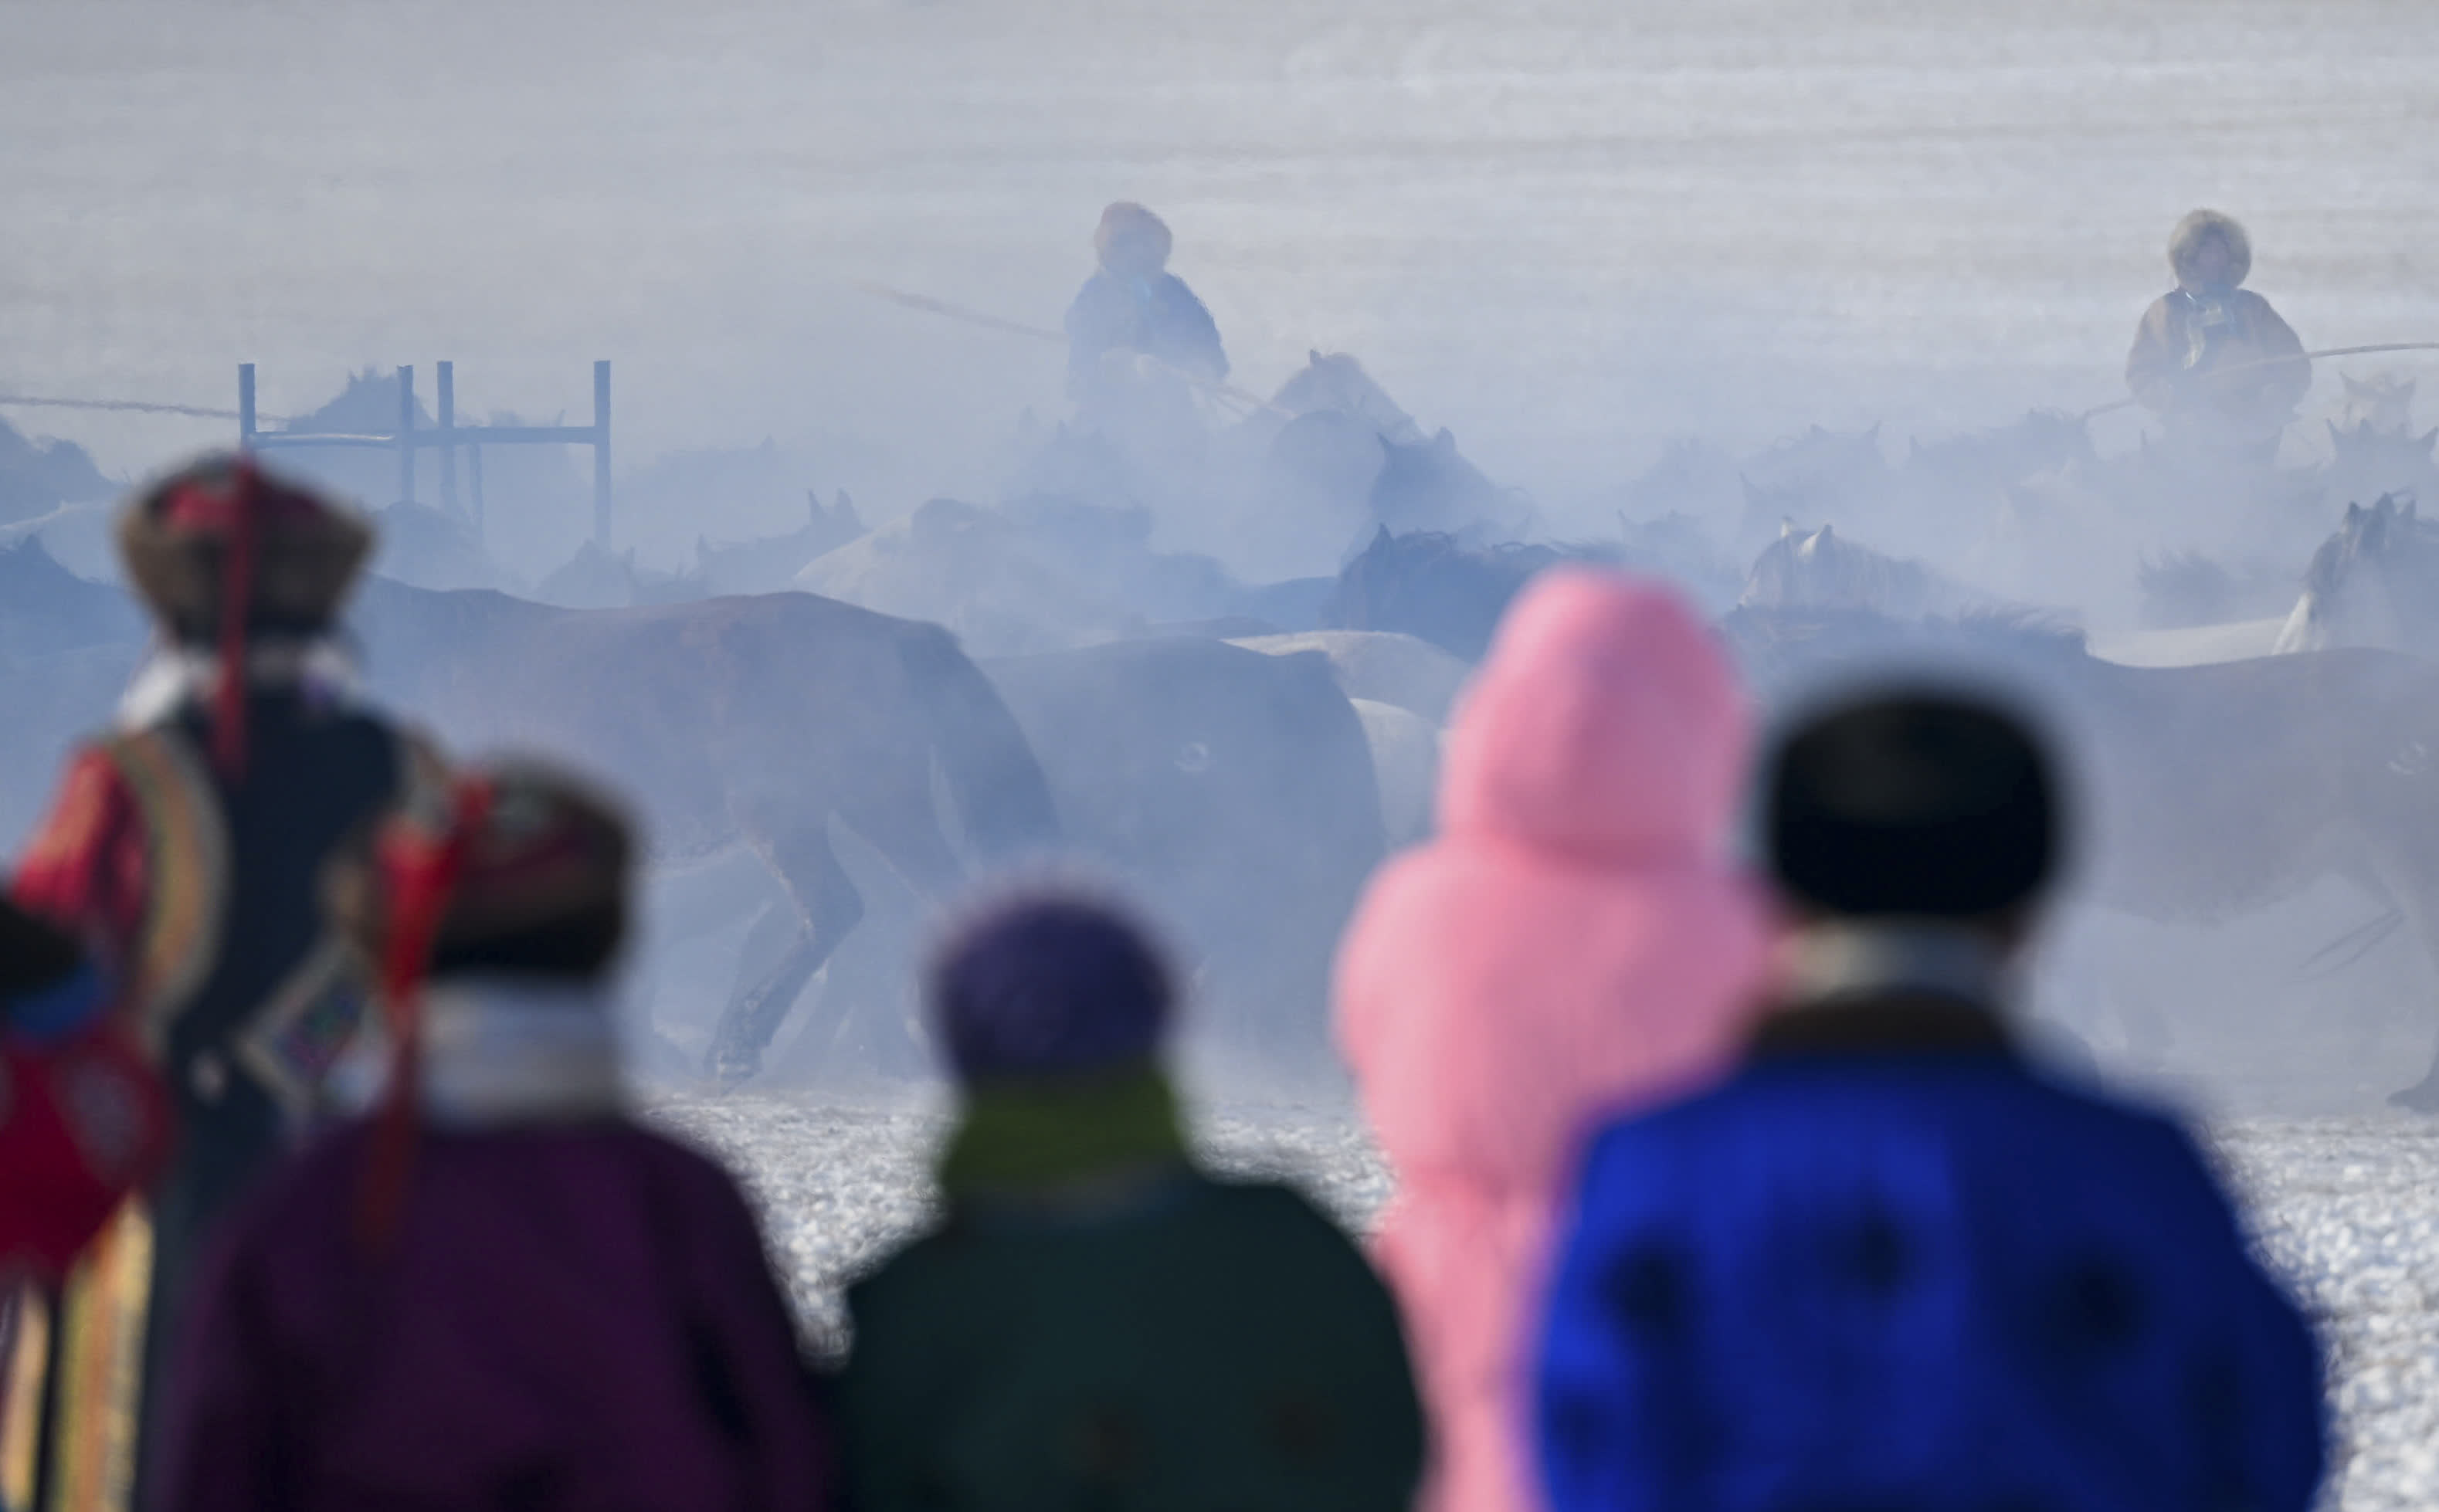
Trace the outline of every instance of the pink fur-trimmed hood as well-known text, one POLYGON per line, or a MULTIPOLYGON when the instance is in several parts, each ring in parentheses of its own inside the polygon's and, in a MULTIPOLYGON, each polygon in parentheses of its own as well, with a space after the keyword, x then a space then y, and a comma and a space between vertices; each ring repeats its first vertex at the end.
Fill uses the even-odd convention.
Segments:
POLYGON ((1673 594, 1607 574, 1572 569, 1540 578, 1503 622, 1491 653, 1452 727, 1440 801, 1441 827, 1454 838, 1499 836, 1600 866, 1694 860, 1717 854, 1738 798, 1750 744, 1749 715, 1727 661, 1709 631, 1673 594))
POLYGON ((1336 982, 1337 1030, 1373 1127, 1400 1181, 1376 1251, 1400 1299, 1434 1427, 1435 1458, 1421 1504, 1425 1512, 1527 1512, 1540 1503, 1524 1446, 1522 1353, 1539 1301, 1553 1212, 1580 1138, 1602 1118, 1695 1084, 1726 1064, 1765 986, 1768 917, 1759 894, 1724 859, 1751 739, 1749 715, 1727 661, 1699 619, 1669 591, 1611 574, 1568 570, 1540 578, 1511 611, 1452 726, 1440 795, 1441 837, 1396 860, 1373 880, 1342 945, 1336 982))

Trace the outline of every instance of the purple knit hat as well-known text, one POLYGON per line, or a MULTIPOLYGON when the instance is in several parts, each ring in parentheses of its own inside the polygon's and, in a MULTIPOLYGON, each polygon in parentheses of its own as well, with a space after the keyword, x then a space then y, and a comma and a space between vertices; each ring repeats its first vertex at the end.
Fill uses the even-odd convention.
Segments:
POLYGON ((1167 971, 1145 931, 1110 906, 1074 895, 1032 893, 1006 899, 973 914, 950 934, 932 960, 927 990, 935 1024, 955 1072, 962 1079, 1060 1076, 1149 1059, 1160 1045, 1170 1016, 1172 995, 1167 971))

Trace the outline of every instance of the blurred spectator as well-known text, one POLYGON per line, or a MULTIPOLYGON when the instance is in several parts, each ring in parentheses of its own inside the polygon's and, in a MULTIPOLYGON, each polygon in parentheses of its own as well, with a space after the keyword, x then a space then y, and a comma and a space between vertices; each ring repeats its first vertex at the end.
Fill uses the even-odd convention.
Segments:
POLYGON ((1194 1168, 1159 1057, 1173 1011, 1167 972, 1139 931, 1095 903, 1039 895, 1011 900, 971 918, 936 957, 928 988, 937 1034, 962 1085, 961 1110, 938 1166, 948 1218, 850 1290, 854 1343, 840 1392, 851 1503, 862 1512, 1018 1508, 1261 1508, 1275 1512, 1404 1512, 1420 1468, 1421 1427, 1393 1304, 1352 1243, 1301 1198, 1277 1184, 1220 1183, 1194 1168))
POLYGON ((394 820, 365 856, 333 869, 331 902, 365 955, 379 962, 392 1018, 387 1098, 372 1117, 346 1123, 265 1183, 230 1222, 181 1342, 163 1449, 164 1506, 177 1512, 312 1509, 711 1508, 809 1512, 825 1504, 828 1449, 790 1315, 744 1200, 722 1169, 624 1117, 608 994, 630 908, 632 840, 616 812, 575 784, 538 769, 502 767, 461 787, 456 821, 439 832, 394 820))
POLYGON ((2049 1512, 2305 1512, 2322 1470, 2323 1410, 2319 1355, 2298 1311, 2258 1267, 2205 1160, 2169 1119, 2048 1082, 2018 1055, 2008 1013, 2010 971, 2060 845, 2055 784, 2043 754, 2014 720, 1972 697, 1918 689, 1848 701, 1796 724, 1765 776, 1766 841, 1794 922, 1784 1001, 1758 1027, 1742 1071, 1719 1088, 1611 1127, 1591 1148, 1551 1304, 1540 1368, 1540 1442, 1556 1512, 1753 1512, 1791 1507, 2042 1508, 2049 1512))
MULTIPOLYGON (((74 755, 53 809, 18 866, 18 898, 90 943, 131 1025, 155 1058, 174 1104, 178 1135, 169 1168, 145 1202, 129 1204, 97 1242, 68 1287, 63 1347, 51 1364, 47 1507, 103 1512, 146 1503, 162 1369, 194 1267, 214 1226, 317 1112, 323 1077, 353 1032, 363 1001, 315 902, 316 875, 342 837, 383 809, 439 791, 438 763, 418 744, 353 698, 350 670, 333 637, 334 619, 371 546, 371 528, 356 515, 236 457, 209 457, 150 487, 119 519, 118 541, 128 576, 159 624, 159 649, 128 693, 119 729, 74 755)), ((44 1400, 44 1382, 20 1370, 10 1385, 19 1401, 44 1400)))
POLYGON ((1580 1138, 1604 1114, 1723 1069, 1764 981, 1767 935, 1760 899, 1724 859, 1748 749, 1748 715, 1728 666, 1700 620, 1669 592, 1609 575, 1571 569, 1542 576, 1510 613, 1452 727, 1439 798, 1441 838, 1385 867, 1362 903, 1342 948, 1337 983, 1339 1033, 1372 1125, 1400 1182, 1376 1249, 1402 1304, 1433 1423, 1434 1454, 1423 1505, 1433 1512, 1508 1512, 1539 1503, 1529 1448, 1529 1356, 1553 1214, 1580 1138))

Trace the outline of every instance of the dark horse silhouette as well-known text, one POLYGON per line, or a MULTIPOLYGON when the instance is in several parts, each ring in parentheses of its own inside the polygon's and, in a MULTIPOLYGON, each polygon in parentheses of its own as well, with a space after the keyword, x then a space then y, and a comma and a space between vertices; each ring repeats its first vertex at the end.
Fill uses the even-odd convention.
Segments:
POLYGON ((1345 564, 1322 613, 1323 628, 1396 631, 1418 636, 1469 662, 1481 660, 1509 602, 1535 574, 1563 560, 1586 558, 1550 545, 1510 543, 1487 546, 1468 545, 1450 534, 1427 531, 1395 534, 1383 524, 1363 551, 1345 564))
MULTIPOLYGON (((2011 614, 1901 623, 1866 611, 1736 611, 1721 630, 1757 684, 1781 691, 1877 657, 1968 654, 2010 667, 2055 707, 2077 772, 2094 900, 2150 920, 2204 922, 2235 917, 2291 897, 2328 876, 2345 879, 2391 907, 2439 969, 2439 665, 2376 649, 2339 649, 2172 668, 2129 667, 2088 655, 2080 636, 2011 614)), ((2439 1056, 2426 1076, 2391 1101, 2422 1112, 2439 1111, 2439 1056)))
POLYGON ((1043 772, 1001 698, 946 631, 805 594, 781 594, 609 611, 565 611, 484 590, 428 592, 377 579, 354 611, 377 687, 461 746, 534 745, 577 755, 635 795, 649 815, 658 860, 703 857, 741 842, 776 876, 795 915, 795 938, 763 977, 731 999, 713 1040, 705 1071, 723 1086, 746 1079, 797 996, 863 914, 863 900, 834 853, 827 827, 835 818, 871 845, 918 896, 940 900, 965 881, 968 867, 939 820, 933 791, 935 772, 956 809, 968 852, 991 861, 1055 846, 1060 832, 1043 772))

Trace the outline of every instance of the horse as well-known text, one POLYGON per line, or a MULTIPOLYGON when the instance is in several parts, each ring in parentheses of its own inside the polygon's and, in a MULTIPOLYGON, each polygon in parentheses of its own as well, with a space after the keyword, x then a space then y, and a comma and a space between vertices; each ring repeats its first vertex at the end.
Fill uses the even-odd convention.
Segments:
MULTIPOLYGON (((2343 649, 2174 667, 2127 667, 2092 656, 2079 634, 2016 614, 1903 623, 1869 612, 1736 610, 1722 624, 1723 633, 1757 684, 1783 700, 1825 676, 1848 675, 1878 661, 1946 657, 1983 676, 2003 669, 2057 725, 2089 838, 2089 880, 2095 902, 2155 922, 2217 922, 2243 916, 2335 876, 2383 902, 2439 972, 2439 666, 2386 651, 2343 649)), ((2390 1100, 2419 1112, 2439 1112, 2439 1054, 2425 1076, 2390 1100)))
POLYGON ((1535 574, 1570 557, 1550 544, 1513 543, 1473 547, 1439 531, 1396 534, 1380 525, 1364 551, 1346 563, 1322 614, 1323 626, 1331 630, 1400 631, 1433 643, 1469 664, 1480 662, 1508 604, 1535 574))
POLYGON ((1923 442, 1913 436, 1901 471, 1912 487, 1950 496, 1993 490, 2065 468, 2092 465, 2098 460, 2085 418, 2064 411, 2034 409, 2005 427, 1923 442))
POLYGON ((1831 432, 1816 424, 1801 435, 1777 443, 1747 458, 1737 470, 1744 508, 1738 540, 1752 540, 1786 519, 1845 515, 1873 508, 1885 498, 1894 477, 1880 448, 1878 425, 1856 432, 1831 432))
POLYGON ((803 490, 807 505, 806 524, 787 533, 736 542, 717 542, 700 534, 696 540, 694 576, 702 580, 710 596, 787 591, 795 574, 814 559, 866 533, 866 528, 851 498, 841 489, 833 505, 825 506, 816 490, 803 490))
POLYGON ((1738 602, 1741 607, 1772 610, 1873 611, 1907 620, 1994 606, 1990 598, 1916 560, 1894 557, 1839 536, 1828 523, 1807 533, 1789 522, 1783 523, 1780 535, 1759 553, 1750 570, 1738 602))
POLYGON ((2350 647, 2371 647, 2426 655, 2439 653, 2439 608, 2433 605, 2434 590, 2439 590, 2439 525, 2418 519, 2414 501, 2383 494, 2371 507, 2350 503, 2338 529, 2317 549, 2305 572, 2304 588, 2280 633, 2274 649, 2281 654, 2350 647))
POLYGON ((2439 446, 2439 426, 2418 435, 2406 428, 2388 430, 2368 418, 2343 429, 2334 421, 2325 422, 2333 454, 2315 479, 2321 496, 2355 500, 2384 493, 2409 497, 2439 489, 2439 460, 2434 460, 2434 446, 2439 446))
POLYGON ((1071 853, 1120 876, 1199 965, 1198 991, 1231 1049, 1248 1053, 1267 1077, 1291 1077, 1328 1061, 1326 1004, 1328 966, 1339 932, 1387 845, 1373 752, 1362 720, 1340 687, 1327 657, 1314 650, 1273 655, 1206 638, 1160 636, 1019 657, 987 658, 980 664, 1042 765, 1071 853))
POLYGON ((1233 644, 1272 655, 1315 651, 1326 658, 1341 690, 1350 699, 1406 709, 1436 727, 1446 725, 1471 668, 1446 650, 1415 636, 1389 631, 1339 630, 1266 634, 1233 638, 1233 644))
POLYGON ((2292 608, 2297 580, 2291 570, 2272 570, 2254 562, 2234 569, 2215 558, 2192 549, 2144 553, 2137 561, 2138 622, 2146 631, 2189 630, 2259 620, 2292 608))
POLYGON ((375 687, 461 747, 508 746, 569 752, 633 795, 649 818, 656 861, 679 864, 744 845, 776 880, 792 916, 792 937, 770 970, 731 997, 714 1034, 704 1071, 722 1087, 747 1079, 793 1001, 863 915, 863 898, 839 863, 828 829, 833 819, 869 845, 918 896, 942 900, 965 884, 972 866, 1055 848, 1061 833, 1043 771, 1005 703, 946 631, 802 594, 732 597, 624 610, 569 611, 480 590, 431 592, 374 579, 353 609, 375 687), (935 809, 935 772, 960 823, 963 854, 935 809))
POLYGON ((2340 418, 2346 429, 2363 428, 2398 436, 2411 430, 2412 403, 2417 384, 2415 379, 2390 371, 2360 381, 2350 375, 2341 375, 2343 400, 2340 418))
POLYGON ((1276 389, 1265 409, 1249 418, 1249 423, 1267 423, 1274 430, 1285 420, 1318 413, 1344 415, 1361 421, 1380 439, 1407 446, 1422 442, 1426 436, 1412 416, 1397 403, 1351 354, 1310 350, 1306 366, 1296 371, 1276 389))
POLYGON ((1262 451, 1265 487, 1285 493, 1307 510, 1340 516, 1360 501, 1361 518, 1346 520, 1345 540, 1358 541, 1376 525, 1399 532, 1425 530, 1517 535, 1530 529, 1536 514, 1529 497, 1496 484, 1461 454, 1450 430, 1426 433, 1350 354, 1308 353, 1308 364, 1282 383, 1267 405, 1244 420, 1241 434, 1262 451))

